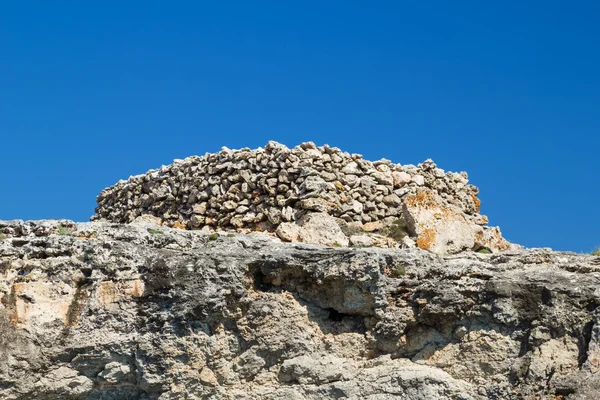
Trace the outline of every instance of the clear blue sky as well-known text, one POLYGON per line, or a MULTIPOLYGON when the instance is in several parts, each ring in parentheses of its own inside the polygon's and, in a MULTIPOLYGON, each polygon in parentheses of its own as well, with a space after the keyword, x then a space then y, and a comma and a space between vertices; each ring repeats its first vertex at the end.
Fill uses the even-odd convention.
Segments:
POLYGON ((96 194, 117 181, 187 156, 222 148, 258 147, 273 139, 290 146, 309 140, 362 154, 369 159, 387 158, 407 165, 433 158, 442 169, 468 172, 472 183, 481 188, 482 210, 507 238, 522 245, 588 252, 600 244, 600 22, 599 1, 308 1, 101 1, 21 1, 0 3, 0 219, 68 218, 85 222, 94 212, 96 194))

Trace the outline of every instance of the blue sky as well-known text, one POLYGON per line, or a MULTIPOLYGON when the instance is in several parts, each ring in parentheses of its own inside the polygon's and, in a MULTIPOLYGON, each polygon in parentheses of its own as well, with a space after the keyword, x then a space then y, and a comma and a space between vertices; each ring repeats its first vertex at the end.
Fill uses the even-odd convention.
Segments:
POLYGON ((94 212, 96 194, 117 181, 187 156, 217 151, 222 147, 258 147, 273 139, 290 146, 309 140, 338 147, 373 160, 385 158, 404 164, 415 164, 432 157, 443 170, 468 171, 472 183, 481 188, 482 210, 507 238, 522 245, 588 252, 600 244, 600 176, 600 3, 596 1, 492 2, 470 1, 319 1, 137 2, 24 1, 0 3, 0 219, 68 218, 85 222, 94 212))

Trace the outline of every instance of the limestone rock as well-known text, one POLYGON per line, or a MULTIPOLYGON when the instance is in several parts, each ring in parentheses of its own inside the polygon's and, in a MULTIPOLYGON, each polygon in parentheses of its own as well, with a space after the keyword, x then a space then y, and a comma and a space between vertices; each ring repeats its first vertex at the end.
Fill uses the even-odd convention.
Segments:
POLYGON ((438 194, 428 189, 419 189, 416 193, 407 196, 403 205, 404 218, 408 223, 408 229, 413 235, 418 237, 416 242, 419 248, 442 254, 447 253, 451 254, 473 249, 478 234, 482 235, 483 228, 468 221, 463 214, 455 207, 445 204, 438 194))
POLYGON ((475 241, 475 248, 486 248, 495 251, 502 251, 520 249, 521 246, 509 243, 507 240, 502 237, 499 227, 483 227, 482 231, 477 231, 475 241))
POLYGON ((300 231, 301 227, 296 223, 291 223, 287 222, 285 223, 281 223, 278 227, 276 231, 277 236, 283 240, 290 242, 294 241, 298 241, 300 231))
POLYGON ((336 220, 327 214, 321 213, 310 213, 301 222, 301 228, 299 234, 299 241, 307 243, 334 246, 348 246, 349 242, 347 237, 343 233, 336 220))
POLYGON ((162 223, 162 219, 159 217, 154 216, 150 214, 142 214, 134 219, 131 223, 133 224, 142 225, 151 225, 160 226, 162 223))
POLYGON ((361 170, 360 169, 355 161, 352 161, 342 168, 341 172, 347 174, 352 174, 354 175, 361 174, 361 170))
POLYGON ((286 241, 298 241, 306 243, 330 246, 348 246, 349 241, 342 231, 337 221, 332 217, 324 213, 309 213, 296 223, 284 223, 280 224, 276 232, 279 237, 286 241))
MULTIPOLYGON (((334 248, 302 243, 284 243, 264 235, 227 235, 132 224, 0 221, 0 398, 10 400, 35 399, 325 399, 330 398, 415 399, 549 399, 564 394, 575 399, 594 399, 600 388, 600 313, 600 257, 543 250, 509 250, 496 254, 463 253, 441 256, 420 249, 334 248)), ((316 214, 301 223, 319 225, 327 216, 316 214)))
POLYGON ((412 182, 413 182, 420 186, 423 186, 425 182, 424 179, 425 178, 421 175, 416 175, 412 177, 412 182))
POLYGON ((401 171, 403 172, 394 171, 393 173, 392 171, 392 176, 395 188, 399 188, 411 182, 411 177, 408 173, 401 171))
POLYGON ((130 374, 132 369, 129 365, 123 364, 115 361, 110 363, 106 364, 103 371, 98 374, 97 376, 106 382, 114 384, 121 382, 126 382, 127 378, 130 374))
POLYGON ((39 398, 52 396, 69 399, 70 398, 79 398, 84 395, 91 392, 93 385, 93 381, 87 377, 79 374, 77 371, 68 367, 62 366, 48 372, 35 383, 35 389, 33 393, 37 393, 39 398))
POLYGON ((331 355, 327 355, 316 359, 314 357, 306 356, 300 356, 283 362, 280 372, 280 380, 283 382, 296 382, 302 384, 321 384, 339 381, 346 381, 355 377, 358 373, 358 369, 355 363, 349 360, 331 355))
POLYGON ((371 247, 375 244, 375 240, 369 235, 364 234, 362 235, 354 235, 350 236, 349 241, 352 246, 361 247, 371 247))
POLYGON ((379 230, 383 228, 384 227, 384 223, 380 221, 375 221, 377 222, 369 222, 364 224, 362 228, 363 230, 367 232, 371 232, 379 230))

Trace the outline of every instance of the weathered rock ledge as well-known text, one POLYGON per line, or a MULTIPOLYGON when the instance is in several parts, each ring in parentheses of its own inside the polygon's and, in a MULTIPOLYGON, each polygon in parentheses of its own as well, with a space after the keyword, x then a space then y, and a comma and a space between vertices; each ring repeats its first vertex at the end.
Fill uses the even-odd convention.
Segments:
POLYGON ((594 399, 600 389, 600 318, 600 258, 541 249, 487 254, 469 252, 442 257, 419 249, 333 248, 297 243, 284 243, 264 235, 218 235, 151 226, 59 221, 0 222, 0 399, 340 399, 594 399))

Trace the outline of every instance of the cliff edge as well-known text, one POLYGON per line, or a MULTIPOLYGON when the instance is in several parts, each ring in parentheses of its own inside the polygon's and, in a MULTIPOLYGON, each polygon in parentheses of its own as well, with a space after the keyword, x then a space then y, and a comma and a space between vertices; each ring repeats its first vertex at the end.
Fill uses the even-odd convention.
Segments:
POLYGON ((337 248, 299 243, 284 243, 267 235, 219 234, 137 224, 3 221, 0 230, 0 398, 8 400, 43 399, 412 399, 595 399, 600 389, 600 320, 600 257, 554 252, 545 249, 511 250, 496 254, 465 252, 455 255, 439 255, 417 248, 337 248))

